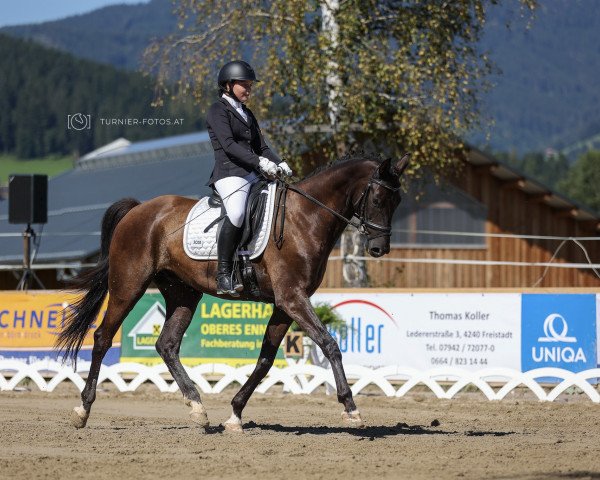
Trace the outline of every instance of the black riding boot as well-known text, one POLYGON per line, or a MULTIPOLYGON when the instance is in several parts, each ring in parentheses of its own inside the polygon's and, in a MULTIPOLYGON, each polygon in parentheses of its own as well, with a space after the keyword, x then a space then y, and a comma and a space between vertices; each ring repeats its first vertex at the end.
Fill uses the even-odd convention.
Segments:
POLYGON ((217 282, 217 294, 228 294, 234 296, 238 296, 238 292, 243 291, 243 286, 235 281, 233 270, 233 261, 242 233, 242 228, 233 225, 227 216, 226 216, 223 222, 219 236, 217 245, 218 263, 216 282, 217 282))

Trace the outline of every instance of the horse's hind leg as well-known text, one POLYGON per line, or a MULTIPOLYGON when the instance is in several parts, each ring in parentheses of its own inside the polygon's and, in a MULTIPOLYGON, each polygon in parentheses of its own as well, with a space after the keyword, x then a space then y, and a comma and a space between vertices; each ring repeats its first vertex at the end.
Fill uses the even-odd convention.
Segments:
POLYGON ((269 322, 264 337, 261 350, 257 364, 254 370, 248 379, 233 399, 231 403, 233 408, 233 412, 230 418, 224 424, 226 430, 240 432, 242 431, 242 412, 255 389, 268 372, 272 366, 279 347, 288 329, 292 322, 291 318, 276 306, 269 322))
POLYGON ((159 274, 156 279, 156 283, 165 299, 166 305, 166 320, 156 345, 156 349, 163 359, 173 377, 180 389, 187 405, 192 407, 190 414, 191 420, 204 428, 208 427, 209 423, 206 411, 201 401, 200 394, 181 363, 179 356, 180 347, 184 334, 191 322, 193 314, 203 294, 198 292, 174 277, 159 274))
POLYGON ((75 427, 82 428, 86 425, 92 405, 96 397, 97 382, 103 358, 111 346, 114 337, 125 318, 146 290, 148 281, 135 287, 130 284, 118 291, 110 290, 106 314, 101 324, 94 333, 94 344, 92 352, 92 360, 85 386, 81 394, 82 405, 75 408, 72 414, 72 422, 75 427))

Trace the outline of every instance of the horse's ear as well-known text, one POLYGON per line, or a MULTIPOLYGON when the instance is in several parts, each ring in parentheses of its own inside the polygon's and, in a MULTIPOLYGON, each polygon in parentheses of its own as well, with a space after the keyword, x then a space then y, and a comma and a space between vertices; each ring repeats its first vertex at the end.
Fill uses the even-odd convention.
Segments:
POLYGON ((379 178, 384 178, 389 175, 389 173, 391 170, 391 158, 387 158, 382 162, 378 168, 378 174, 379 178))
POLYGON ((391 165, 390 170, 393 175, 399 178, 403 173, 407 167, 409 163, 410 157, 410 153, 405 153, 399 160, 391 165))

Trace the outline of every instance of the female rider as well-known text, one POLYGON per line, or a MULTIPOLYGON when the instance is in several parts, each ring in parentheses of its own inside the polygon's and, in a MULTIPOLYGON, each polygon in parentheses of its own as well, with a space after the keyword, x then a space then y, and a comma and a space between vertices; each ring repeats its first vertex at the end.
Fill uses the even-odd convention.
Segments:
POLYGON ((216 281, 217 285, 217 294, 228 294, 237 297, 244 286, 235 282, 233 272, 233 260, 241 237, 247 199, 251 185, 258 180, 258 172, 273 177, 279 172, 289 176, 293 174, 289 166, 270 150, 263 137, 254 114, 244 105, 249 99, 253 83, 258 81, 251 66, 243 61, 233 61, 224 65, 218 73, 219 100, 210 107, 207 117, 207 128, 215 154, 215 165, 208 185, 213 185, 222 199, 227 215, 223 222, 217 243, 218 265, 216 281))

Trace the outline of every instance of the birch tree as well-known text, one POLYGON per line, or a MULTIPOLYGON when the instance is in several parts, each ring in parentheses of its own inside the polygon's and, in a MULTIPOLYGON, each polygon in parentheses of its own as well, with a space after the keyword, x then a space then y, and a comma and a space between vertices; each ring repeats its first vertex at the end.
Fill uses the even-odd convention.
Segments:
MULTIPOLYGON (((219 67, 229 60, 243 59, 252 64, 261 81, 254 90, 250 106, 258 115, 276 148, 301 168, 300 155, 308 150, 321 161, 334 158, 343 150, 365 145, 394 154, 413 152, 412 168, 417 171, 426 165, 440 170, 448 166, 464 148, 463 139, 467 132, 481 124, 479 96, 486 87, 486 76, 493 67, 486 53, 476 49, 487 16, 498 0, 280 0, 179 0, 174 3, 179 20, 179 32, 152 44, 145 53, 146 70, 157 78, 157 102, 165 96, 190 95, 205 109, 216 97, 216 77, 219 67)), ((511 0, 525 14, 534 10, 536 0, 511 0)))

